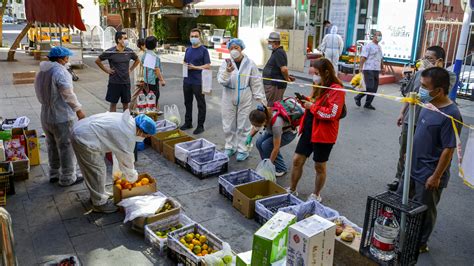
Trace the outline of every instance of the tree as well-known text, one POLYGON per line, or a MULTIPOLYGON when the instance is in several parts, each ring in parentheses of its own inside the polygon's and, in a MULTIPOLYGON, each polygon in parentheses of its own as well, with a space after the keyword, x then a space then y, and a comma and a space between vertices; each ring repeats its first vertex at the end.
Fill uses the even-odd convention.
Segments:
POLYGON ((25 36, 31 27, 33 26, 32 23, 28 23, 23 29, 17 37, 13 44, 12 45, 9 52, 8 53, 7 61, 14 61, 15 52, 24 36, 25 36))
POLYGON ((0 8, 0 47, 3 47, 3 17, 6 7, 7 4, 7 0, 1 0, 1 4, 2 4, 0 8))

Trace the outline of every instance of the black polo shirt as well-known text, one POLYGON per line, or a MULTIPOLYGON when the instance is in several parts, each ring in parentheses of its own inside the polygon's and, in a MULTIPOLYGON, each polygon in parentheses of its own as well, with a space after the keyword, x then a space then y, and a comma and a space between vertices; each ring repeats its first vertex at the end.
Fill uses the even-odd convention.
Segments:
MULTIPOLYGON (((285 80, 285 79, 281 71, 281 67, 288 65, 288 61, 286 52, 284 50, 282 46, 272 51, 272 55, 265 66, 263 70, 263 77, 266 78, 285 80)), ((264 80, 263 83, 266 85, 270 85, 277 86, 283 89, 287 87, 287 83, 281 82, 277 82, 268 80, 264 80)))

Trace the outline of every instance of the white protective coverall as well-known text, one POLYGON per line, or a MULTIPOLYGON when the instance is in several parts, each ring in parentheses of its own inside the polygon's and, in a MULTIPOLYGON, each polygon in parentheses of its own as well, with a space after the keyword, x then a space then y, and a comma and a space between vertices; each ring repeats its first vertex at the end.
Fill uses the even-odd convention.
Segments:
POLYGON ((252 99, 259 101, 266 106, 267 102, 261 78, 254 78, 261 76, 255 63, 244 54, 239 70, 233 59, 231 59, 234 69, 232 73, 226 72, 227 64, 225 60, 218 71, 218 82, 224 86, 222 96, 222 120, 225 139, 225 149, 237 150, 239 152, 246 153, 248 148, 245 143, 247 135, 250 133, 251 125, 248 117, 252 106, 252 99), (239 81, 239 73, 244 76, 240 76, 240 90, 237 90, 239 81))
POLYGON ((38 101, 41 103, 41 119, 42 127, 46 137, 50 170, 49 174, 50 178, 59 178, 60 185, 70 185, 76 181, 76 160, 70 139, 70 135, 73 125, 77 120, 76 112, 81 109, 81 105, 78 101, 73 89, 73 83, 71 74, 67 71, 66 67, 56 62, 45 61, 40 63, 40 70, 35 79, 35 90, 38 101))
POLYGON ((338 70, 338 66, 339 58, 342 53, 344 48, 344 44, 342 39, 340 35, 337 34, 337 26, 332 26, 331 31, 330 29, 330 34, 325 35, 320 46, 320 50, 324 53, 325 58, 326 58, 331 61, 333 65, 336 72, 337 74, 338 70))
POLYGON ((129 182, 135 182, 138 176, 137 172, 134 167, 134 149, 136 141, 136 125, 135 121, 130 115, 129 109, 122 113, 110 113, 110 112, 93 115, 77 122, 72 133, 72 143, 87 186, 89 190, 92 203, 96 206, 104 205, 107 202, 108 196, 105 190, 106 180, 106 166, 104 161, 104 157, 107 152, 112 152, 118 160, 120 169, 129 182))

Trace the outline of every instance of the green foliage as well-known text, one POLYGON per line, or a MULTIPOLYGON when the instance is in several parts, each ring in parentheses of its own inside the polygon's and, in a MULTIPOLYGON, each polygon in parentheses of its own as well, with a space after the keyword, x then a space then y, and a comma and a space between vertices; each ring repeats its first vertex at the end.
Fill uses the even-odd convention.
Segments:
POLYGON ((184 18, 180 18, 178 24, 180 32, 180 36, 182 41, 187 42, 189 41, 189 38, 190 30, 197 27, 197 22, 196 18, 190 18, 182 17, 184 18))
POLYGON ((232 37, 236 38, 237 36, 237 20, 233 17, 227 21, 226 31, 230 31, 232 37))
POLYGON ((167 39, 169 35, 170 31, 169 22, 164 18, 159 18, 161 19, 156 18, 154 22, 154 34, 157 39, 161 42, 165 42, 167 39))

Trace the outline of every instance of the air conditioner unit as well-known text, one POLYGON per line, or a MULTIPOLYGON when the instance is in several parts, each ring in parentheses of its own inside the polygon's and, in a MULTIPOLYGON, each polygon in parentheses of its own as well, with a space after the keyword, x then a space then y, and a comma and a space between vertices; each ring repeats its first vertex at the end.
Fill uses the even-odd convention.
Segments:
POLYGON ((444 5, 447 6, 451 6, 450 3, 452 1, 448 0, 444 0, 444 5))
POLYGON ((431 0, 430 3, 433 4, 440 4, 442 0, 431 0))

